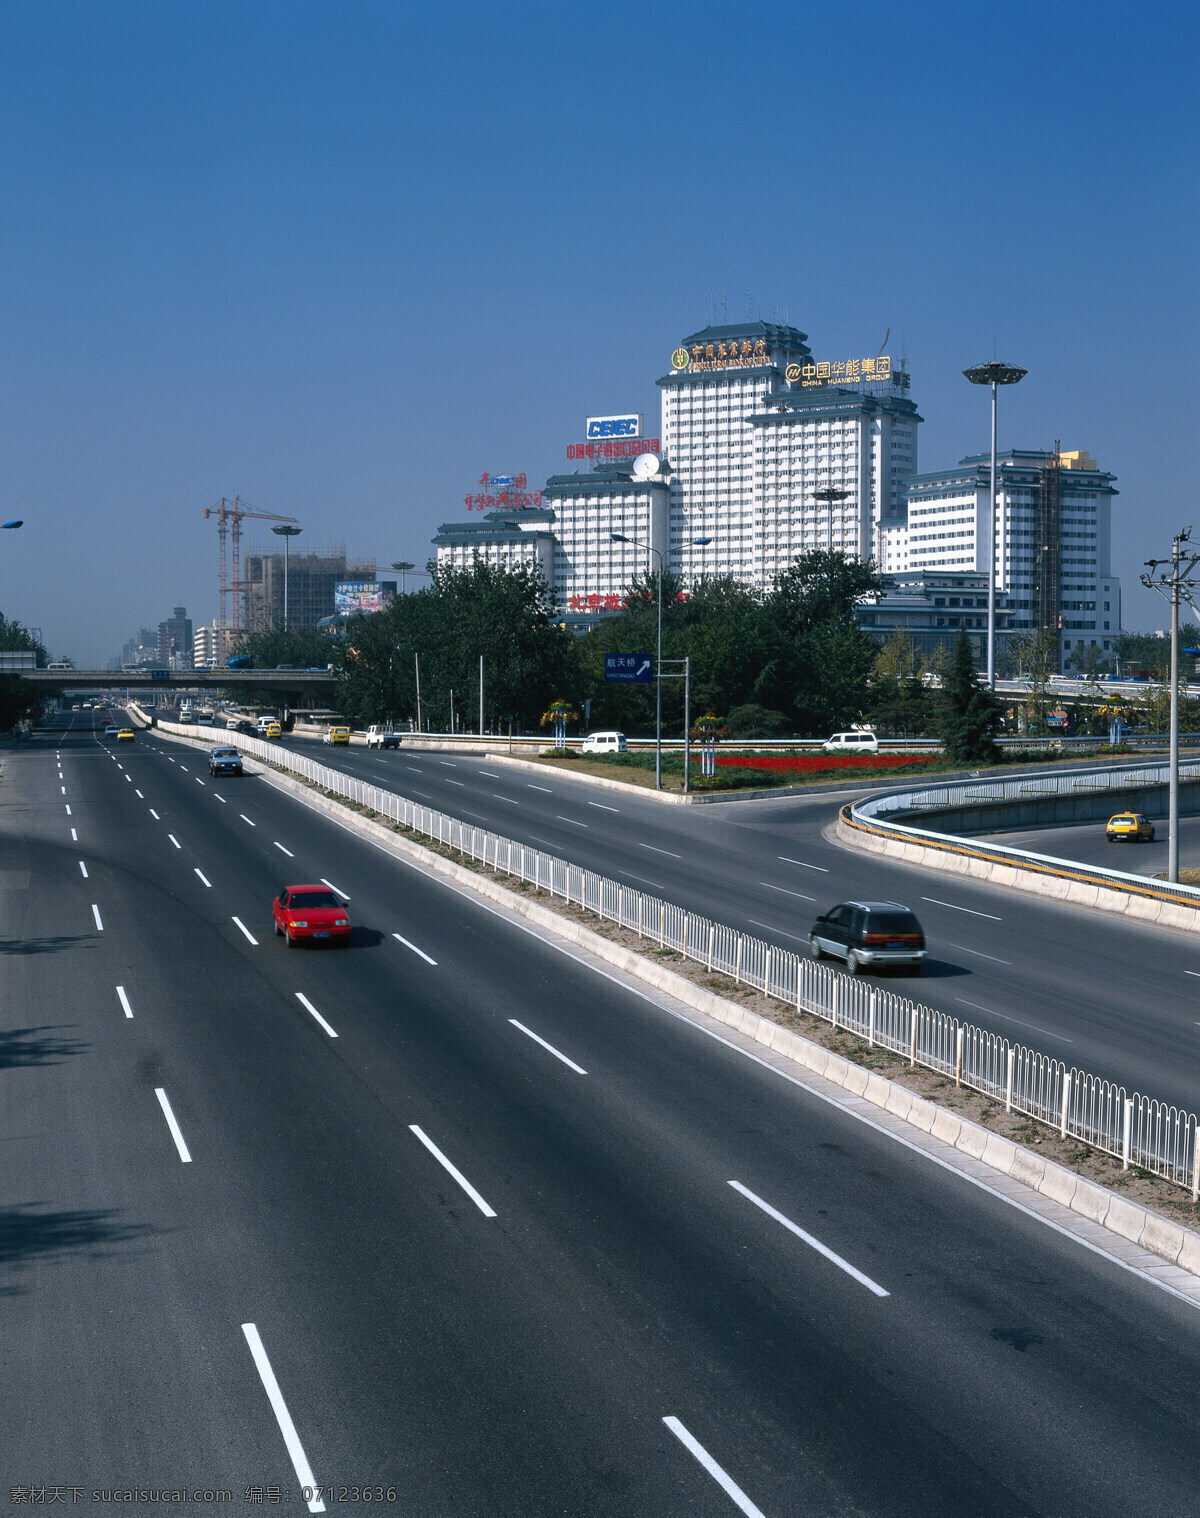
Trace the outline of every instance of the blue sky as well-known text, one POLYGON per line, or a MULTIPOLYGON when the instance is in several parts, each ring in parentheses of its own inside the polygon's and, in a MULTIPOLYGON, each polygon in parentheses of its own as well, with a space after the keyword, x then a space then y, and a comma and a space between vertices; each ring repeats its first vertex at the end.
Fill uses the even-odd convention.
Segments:
POLYGON ((906 349, 921 415, 920 467, 933 470, 988 445, 987 399, 959 371, 994 352, 1030 372, 1002 401, 1000 446, 1085 448, 1119 476, 1113 549, 1131 627, 1164 626, 1160 603, 1136 587, 1137 570, 1196 514, 1196 6, 1139 4, 675 4, 152 3, 9 2, 0 18, 0 305, 6 349, 0 419, 5 464, 0 512, 27 522, 0 545, 0 610, 41 627, 51 650, 90 664, 182 602, 199 621, 217 614, 217 534, 200 512, 224 494, 300 519, 309 545, 344 540, 351 554, 425 561, 438 524, 463 517, 462 498, 483 471, 525 470, 534 484, 561 469, 587 415, 637 409, 654 419, 671 348, 710 317, 789 319, 829 358, 906 349))

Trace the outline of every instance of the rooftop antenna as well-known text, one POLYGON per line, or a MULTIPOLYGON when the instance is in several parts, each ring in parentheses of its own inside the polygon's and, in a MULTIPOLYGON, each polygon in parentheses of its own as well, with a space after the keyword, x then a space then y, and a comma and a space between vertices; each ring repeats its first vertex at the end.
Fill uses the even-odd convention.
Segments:
POLYGON ((880 356, 883 354, 888 342, 890 335, 890 325, 886 332, 877 355, 880 356))
POLYGON ((724 319, 724 323, 728 325, 728 314, 727 293, 723 291, 722 300, 722 311, 724 319))

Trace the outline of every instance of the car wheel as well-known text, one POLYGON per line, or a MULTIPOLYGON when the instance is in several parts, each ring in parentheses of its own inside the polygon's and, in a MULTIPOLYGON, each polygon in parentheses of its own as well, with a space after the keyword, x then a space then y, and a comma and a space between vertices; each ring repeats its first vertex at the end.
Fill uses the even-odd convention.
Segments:
POLYGON ((1155 842, 1155 830, 1152 828, 1149 833, 1148 837, 1148 841, 1155 842))
POLYGON ((814 960, 820 960, 824 956, 818 940, 815 935, 810 937, 809 947, 810 957, 814 960))
POLYGON ((852 976, 857 975, 861 968, 860 961, 856 952, 852 949, 848 951, 846 958, 846 969, 848 974, 852 976))
POLYGON ((273 925, 275 934, 277 936, 283 936, 283 930, 276 920, 273 925))
POLYGON ((287 947, 292 948, 296 946, 297 940, 289 930, 285 930, 284 934, 287 947))

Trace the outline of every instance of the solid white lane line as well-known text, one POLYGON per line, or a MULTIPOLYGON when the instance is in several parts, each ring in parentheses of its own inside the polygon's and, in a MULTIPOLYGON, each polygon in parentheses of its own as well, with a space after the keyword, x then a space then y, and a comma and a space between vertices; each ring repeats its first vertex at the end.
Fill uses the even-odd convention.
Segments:
POLYGON ((890 1293, 813 1236, 808 1233, 738 1181, 730 1180, 729 1185, 813 1249, 880 1298, 888 1297, 890 1293))
POLYGON ((133 1019, 134 1015, 126 992, 124 986, 117 986, 116 991, 125 1015, 126 1019, 133 1019))
POLYGON ((921 896, 921 900, 934 904, 941 905, 950 909, 995 921, 1002 921, 1003 919, 996 915, 967 908, 933 898, 921 896))
POLYGON ((273 841, 275 847, 285 854, 288 858, 295 858, 294 854, 277 841, 273 841))
POLYGON ((83 861, 79 861, 79 865, 83 878, 89 878, 86 863, 83 861))
POLYGON ((955 997, 956 1002, 984 1012, 1013 1024, 1066 1043, 1071 1044, 1074 1040, 1014 1017, 1000 1013, 993 1009, 963 998, 955 997))
POLYGON ((211 888, 211 883, 197 867, 193 870, 206 888, 211 888))
POLYGON ((789 938, 794 941, 808 944, 809 938, 792 934, 755 919, 746 920, 753 925, 762 927, 775 934, 789 938))
POLYGON ((238 917, 234 916, 232 920, 252 946, 258 946, 258 940, 238 917))
POLYGON ((181 1131, 172 1110, 164 1089, 155 1087, 155 1093, 178 1151, 181 1162, 190 1163, 191 1157, 181 1131))
POLYGON ((830 872, 828 868, 818 866, 784 856, 776 856, 782 862, 786 862, 815 871, 826 873, 830 872))
POLYGON ((436 967, 437 961, 433 959, 422 950, 398 933, 394 932, 391 936, 431 965, 436 967))
POLYGON ((803 893, 776 886, 768 882, 759 881, 759 885, 765 888, 784 894, 811 902, 815 902, 817 899, 803 893))
POLYGON ((595 808, 604 810, 609 812, 618 813, 620 809, 592 801, 588 801, 588 805, 595 808))
POLYGON ((65 809, 68 816, 72 815, 72 810, 70 805, 66 803, 65 809))
POLYGON ((557 820, 561 820, 575 826, 589 829, 590 825, 562 815, 557 813, 557 820))
POLYGON ((77 833, 74 827, 71 830, 72 841, 77 841, 77 833))
POLYGON ((336 886, 325 877, 320 877, 320 883, 324 884, 337 895, 347 902, 352 899, 346 893, 336 886))
POLYGON ((223 804, 227 804, 225 798, 218 793, 214 792, 214 796, 217 800, 223 804))
MULTIPOLYGON (((290 1415, 255 1324, 246 1323, 241 1326, 282 1435, 301 1489, 317 1489, 317 1483, 290 1415)), ((325 1505, 319 1496, 309 1499, 306 1505, 311 1514, 325 1512, 325 1505)))
POLYGON ((550 794, 553 794, 553 789, 531 783, 526 783, 526 788, 532 789, 550 794))
POLYGON ((256 828, 256 824, 244 814, 239 814, 240 818, 250 826, 256 828))
POLYGON ((135 793, 139 799, 144 799, 143 793, 135 787, 135 793))
POLYGON ((151 816, 156 820, 161 820, 158 814, 154 808, 149 808, 151 816))
POLYGON ((765 1518, 764 1514, 747 1496, 690 1433, 678 1419, 672 1416, 663 1417, 663 1422, 700 1464, 710 1474, 747 1518, 765 1518))
POLYGON ((990 955, 969 947, 950 943, 946 940, 946 946, 961 952, 965 952, 1003 965, 1011 965, 1013 962, 990 955))
POLYGON ((667 850, 648 845, 640 842, 638 846, 644 849, 678 859, 683 858, 680 854, 667 850))
POLYGON ((496 1213, 454 1165, 417 1125, 409 1125, 411 1131, 456 1181, 463 1190, 472 1200, 485 1217, 496 1217, 496 1213))
POLYGON ((103 931, 103 924, 99 908, 97 904, 92 904, 92 910, 96 927, 98 931, 103 931))
POLYGON ((178 849, 182 848, 178 841, 173 834, 169 833, 168 836, 173 845, 178 849))
POLYGON ((476 772, 489 778, 501 778, 501 776, 492 772, 488 772, 480 770, 476 772))
POLYGON ((586 1075, 587 1071, 581 1067, 552 1045, 516 1019, 509 1019, 510 1023, 537 1043, 577 1073, 581 1075, 586 1075))
POLYGON ((295 996, 331 1038, 338 1038, 337 1033, 328 1022, 324 1019, 311 1002, 303 993, 297 992, 295 996))

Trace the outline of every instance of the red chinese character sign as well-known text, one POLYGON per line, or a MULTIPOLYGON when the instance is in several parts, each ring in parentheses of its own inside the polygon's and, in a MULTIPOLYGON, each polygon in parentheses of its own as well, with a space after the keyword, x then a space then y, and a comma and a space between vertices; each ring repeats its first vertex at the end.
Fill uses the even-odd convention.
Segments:
POLYGON ((626 458, 661 453, 661 438, 617 439, 571 444, 567 446, 567 460, 593 460, 626 458))
POLYGON ((482 489, 464 496, 464 503, 468 510, 486 511, 540 508, 542 501, 541 490, 528 491, 527 475, 523 472, 513 474, 495 475, 486 472, 479 477, 478 484, 482 489))

